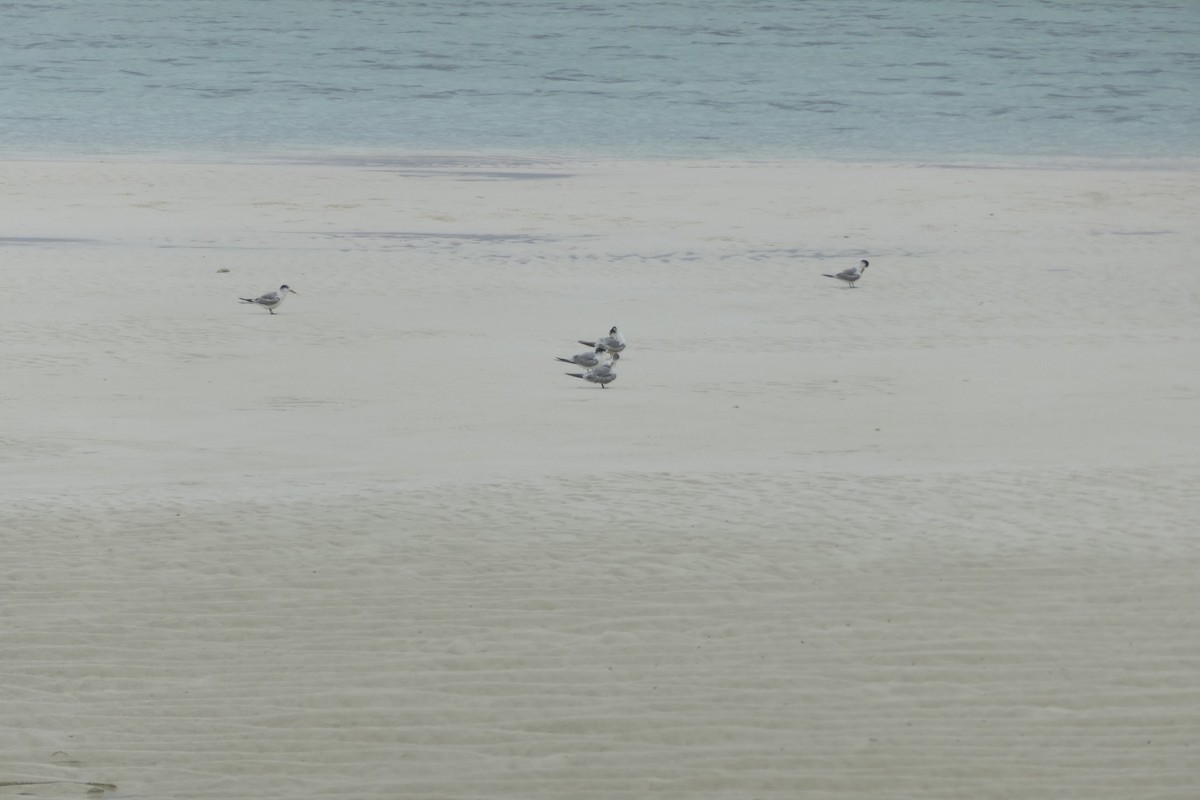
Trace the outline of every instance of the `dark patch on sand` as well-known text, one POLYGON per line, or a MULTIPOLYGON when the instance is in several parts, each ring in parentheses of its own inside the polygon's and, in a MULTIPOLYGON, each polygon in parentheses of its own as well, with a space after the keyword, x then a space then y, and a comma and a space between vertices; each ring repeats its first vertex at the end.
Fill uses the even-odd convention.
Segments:
POLYGON ((30 246, 48 244, 75 244, 96 242, 94 239, 61 237, 0 237, 0 246, 30 246))

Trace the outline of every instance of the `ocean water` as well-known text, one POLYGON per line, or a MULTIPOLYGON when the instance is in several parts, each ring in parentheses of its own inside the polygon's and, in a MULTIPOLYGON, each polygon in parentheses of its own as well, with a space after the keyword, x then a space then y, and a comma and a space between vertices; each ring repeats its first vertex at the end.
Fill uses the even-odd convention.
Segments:
POLYGON ((1193 0, 987 0, 714 0, 573 2, 550 0, 107 0, 97 3, 0 1, 0 156, 148 153, 249 154, 356 150, 531 153, 577 157, 821 157, 857 159, 1174 160, 1200 156, 1200 3, 1193 0))

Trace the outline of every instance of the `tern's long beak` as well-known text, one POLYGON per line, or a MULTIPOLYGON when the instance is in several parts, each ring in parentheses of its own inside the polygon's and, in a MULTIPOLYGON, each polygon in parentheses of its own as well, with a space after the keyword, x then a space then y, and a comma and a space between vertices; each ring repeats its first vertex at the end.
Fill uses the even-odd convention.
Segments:
POLYGON ((294 289, 290 289, 289 287, 289 292, 295 294, 299 294, 294 289))

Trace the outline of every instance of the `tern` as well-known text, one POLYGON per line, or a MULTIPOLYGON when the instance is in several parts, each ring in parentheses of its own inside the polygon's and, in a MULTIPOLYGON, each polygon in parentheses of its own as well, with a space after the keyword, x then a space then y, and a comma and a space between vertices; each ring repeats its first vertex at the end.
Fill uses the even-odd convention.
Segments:
POLYGON ((836 274, 823 273, 824 276, 834 278, 848 283, 850 288, 854 288, 856 281, 861 278, 869 264, 868 260, 862 260, 857 267, 848 268, 836 274))
POLYGON ((287 285, 280 285, 279 290, 266 293, 256 298, 239 298, 240 302, 260 305, 266 308, 273 316, 274 309, 280 306, 289 293, 298 294, 287 285))
POLYGON ((585 380, 600 385, 603 390, 607 385, 617 378, 617 374, 614 369, 615 363, 620 357, 618 353, 613 353, 613 358, 611 362, 594 367, 583 373, 564 373, 567 375, 585 380))
POLYGON ((569 358, 556 357, 556 360, 565 363, 575 364, 584 367, 590 368, 595 367, 600 364, 602 358, 608 351, 602 346, 596 346, 594 351, 587 351, 579 353, 569 358))
POLYGON ((618 353, 624 350, 626 346, 626 341, 623 335, 619 332, 617 327, 613 326, 610 330, 608 336, 599 339, 594 341, 580 340, 576 340, 580 343, 592 347, 598 348, 602 347, 612 353, 618 353))

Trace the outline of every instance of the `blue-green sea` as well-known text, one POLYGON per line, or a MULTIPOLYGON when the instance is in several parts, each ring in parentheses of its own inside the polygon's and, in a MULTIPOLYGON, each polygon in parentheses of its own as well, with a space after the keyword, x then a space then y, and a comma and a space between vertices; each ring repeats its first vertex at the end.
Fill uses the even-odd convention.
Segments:
POLYGON ((1094 2, 1051 0, 694 0, 675 2, 508 0, 110 0, 95 2, 0 2, 0 155, 11 157, 155 153, 238 154, 359 150, 534 153, 578 157, 949 159, 1035 160, 1186 159, 1200 155, 1200 1, 1094 2))

